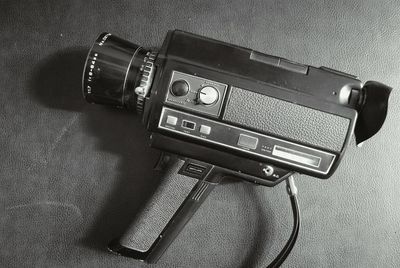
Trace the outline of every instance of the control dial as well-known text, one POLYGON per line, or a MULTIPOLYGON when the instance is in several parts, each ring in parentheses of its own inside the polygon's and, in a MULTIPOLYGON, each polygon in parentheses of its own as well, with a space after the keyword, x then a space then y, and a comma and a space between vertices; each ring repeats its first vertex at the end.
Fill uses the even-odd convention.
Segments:
POLYGON ((206 105, 210 105, 215 103, 217 102, 219 98, 219 94, 218 90, 211 86, 206 86, 202 88, 201 88, 198 93, 198 99, 199 103, 206 105))

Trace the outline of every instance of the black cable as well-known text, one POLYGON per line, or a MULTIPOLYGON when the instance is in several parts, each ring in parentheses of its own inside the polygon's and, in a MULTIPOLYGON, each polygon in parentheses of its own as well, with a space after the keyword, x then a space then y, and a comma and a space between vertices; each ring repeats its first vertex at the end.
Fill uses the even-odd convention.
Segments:
POLYGON ((284 247, 274 260, 269 264, 267 268, 276 268, 280 266, 286 259, 290 253, 293 247, 296 242, 298 236, 300 225, 300 212, 298 204, 297 195, 297 189, 294 184, 294 180, 292 175, 286 180, 287 186, 287 190, 290 197, 291 205, 293 213, 294 222, 293 225, 293 229, 288 241, 284 247))

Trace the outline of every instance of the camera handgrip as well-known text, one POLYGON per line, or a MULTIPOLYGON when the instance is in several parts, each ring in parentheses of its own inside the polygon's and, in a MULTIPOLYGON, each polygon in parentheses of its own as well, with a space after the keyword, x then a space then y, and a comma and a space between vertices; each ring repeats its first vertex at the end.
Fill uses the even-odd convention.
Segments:
POLYGON ((220 179, 213 171, 213 167, 204 167, 204 175, 200 178, 195 178, 190 176, 184 175, 191 171, 188 167, 202 167, 201 165, 193 164, 193 160, 189 159, 184 160, 173 157, 167 163, 159 186, 143 209, 137 216, 123 236, 119 239, 111 242, 108 248, 113 252, 122 255, 131 257, 149 262, 155 262, 179 233, 211 191, 218 183, 220 179))

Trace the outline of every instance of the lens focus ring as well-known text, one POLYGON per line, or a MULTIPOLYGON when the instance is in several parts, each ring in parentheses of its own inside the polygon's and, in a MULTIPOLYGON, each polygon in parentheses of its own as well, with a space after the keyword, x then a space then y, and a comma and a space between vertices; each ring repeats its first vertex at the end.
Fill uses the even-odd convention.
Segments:
POLYGON ((148 52, 145 57, 144 62, 141 68, 140 67, 141 72, 141 76, 139 84, 135 89, 135 93, 137 94, 137 102, 136 109, 139 114, 143 113, 145 97, 147 96, 151 86, 154 75, 155 69, 154 64, 157 54, 156 52, 148 52))

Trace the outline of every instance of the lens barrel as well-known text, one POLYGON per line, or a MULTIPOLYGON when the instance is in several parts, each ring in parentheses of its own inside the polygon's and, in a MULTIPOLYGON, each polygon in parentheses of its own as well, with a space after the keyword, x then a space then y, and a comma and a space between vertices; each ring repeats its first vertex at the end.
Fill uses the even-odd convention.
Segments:
POLYGON ((101 104, 135 110, 137 97, 134 91, 136 86, 140 84, 141 72, 141 68, 144 62, 144 58, 149 51, 137 45, 107 33, 101 33, 90 50, 87 57, 83 73, 83 78, 82 85, 84 98, 91 103, 101 104))

